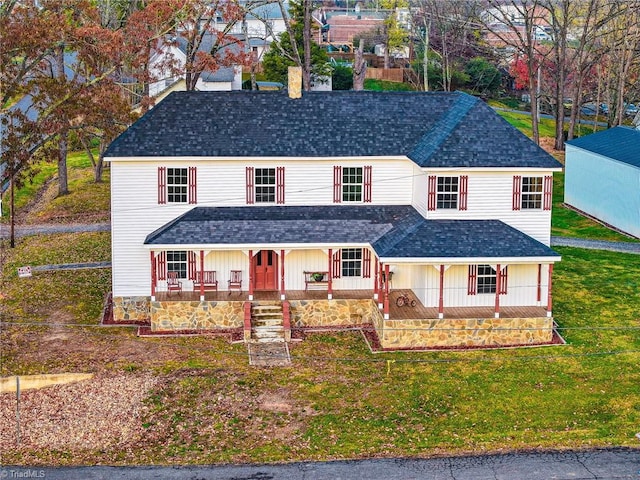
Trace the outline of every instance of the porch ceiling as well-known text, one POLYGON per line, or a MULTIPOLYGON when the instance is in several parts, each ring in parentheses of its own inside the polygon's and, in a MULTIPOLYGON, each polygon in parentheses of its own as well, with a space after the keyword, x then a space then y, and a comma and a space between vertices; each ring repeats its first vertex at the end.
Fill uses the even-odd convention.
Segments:
POLYGON ((379 257, 427 262, 436 260, 468 258, 473 259, 501 258, 556 261, 560 258, 558 254, 540 242, 498 220, 426 220, 412 206, 380 205, 338 205, 332 206, 196 207, 150 234, 145 241, 145 245, 163 248, 210 248, 214 245, 239 248, 290 248, 294 246, 307 246, 315 248, 371 245, 379 257))

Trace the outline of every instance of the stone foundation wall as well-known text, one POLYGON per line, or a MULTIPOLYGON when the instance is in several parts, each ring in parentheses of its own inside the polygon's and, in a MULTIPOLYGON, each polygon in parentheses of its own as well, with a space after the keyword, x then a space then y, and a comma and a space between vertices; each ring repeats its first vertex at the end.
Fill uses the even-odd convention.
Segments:
POLYGON ((382 327, 374 323, 383 348, 449 347, 454 346, 480 346, 523 345, 547 343, 552 340, 553 318, 545 317, 538 318, 500 318, 476 319, 444 319, 382 320, 382 327))
POLYGON ((151 310, 150 314, 152 331, 165 330, 192 330, 207 329, 205 330, 240 328, 244 326, 244 319, 243 302, 205 301, 169 301, 165 302, 155 301, 150 303, 151 310))
POLYGON ((134 297, 113 297, 112 301, 113 309, 113 319, 115 322, 134 321, 145 321, 149 319, 150 315, 150 297, 142 296, 138 296, 134 297))
POLYGON ((359 299, 339 300, 336 299, 332 300, 290 300, 291 320, 292 327, 314 327, 345 326, 372 322, 372 311, 378 309, 372 299, 359 299))

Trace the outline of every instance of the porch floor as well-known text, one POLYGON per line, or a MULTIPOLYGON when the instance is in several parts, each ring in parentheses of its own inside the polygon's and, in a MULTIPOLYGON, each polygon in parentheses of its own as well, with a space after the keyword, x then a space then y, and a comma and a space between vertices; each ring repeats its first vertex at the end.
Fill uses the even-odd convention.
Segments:
MULTIPOLYGON (((408 290, 393 290, 389 296, 389 315, 391 319, 438 319, 438 307, 425 307, 415 296, 412 291, 408 290), (408 306, 398 307, 395 302, 398 296, 403 293, 418 302, 415 307, 408 306)), ((494 307, 450 307, 444 306, 444 318, 456 319, 469 318, 494 318, 494 307)), ((547 313, 545 306, 500 306, 500 318, 529 318, 546 317, 547 313)), ((186 291, 178 293, 156 292, 156 301, 168 302, 193 301, 199 301, 200 297, 199 292, 186 291)), ((327 290, 314 290, 310 291, 298 290, 287 290, 286 295, 286 300, 327 300, 327 290)), ((222 291, 218 292, 205 292, 205 301, 238 301, 243 302, 248 300, 248 292, 233 292, 222 291)), ((348 299, 373 299, 373 290, 333 290, 333 300, 348 299)), ((279 292, 275 291, 254 292, 254 301, 276 301, 280 300, 279 292)))

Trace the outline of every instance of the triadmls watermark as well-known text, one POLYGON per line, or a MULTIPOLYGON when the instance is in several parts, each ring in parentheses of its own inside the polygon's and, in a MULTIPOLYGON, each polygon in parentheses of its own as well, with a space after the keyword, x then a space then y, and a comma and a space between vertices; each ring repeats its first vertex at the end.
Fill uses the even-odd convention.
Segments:
POLYGON ((20 468, 10 469, 5 468, 0 470, 0 478, 5 479, 26 479, 45 478, 45 474, 44 470, 40 470, 25 468, 20 468))

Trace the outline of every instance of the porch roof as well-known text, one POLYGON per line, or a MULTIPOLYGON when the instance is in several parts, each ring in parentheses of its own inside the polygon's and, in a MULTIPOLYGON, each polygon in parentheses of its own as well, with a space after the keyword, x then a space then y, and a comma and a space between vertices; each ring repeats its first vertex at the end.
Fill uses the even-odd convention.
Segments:
POLYGON ((194 208, 147 236, 145 245, 165 247, 170 246, 184 248, 207 245, 220 245, 258 247, 262 245, 277 245, 282 248, 298 245, 337 247, 348 245, 371 245, 380 258, 424 259, 434 258, 527 258, 552 257, 551 261, 559 260, 559 255, 547 246, 499 220, 427 220, 411 206, 387 205, 359 205, 355 206, 333 205, 327 206, 198 207, 194 208))

